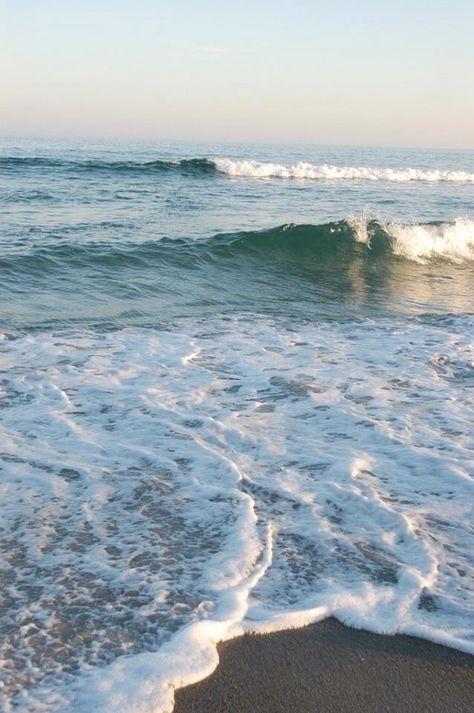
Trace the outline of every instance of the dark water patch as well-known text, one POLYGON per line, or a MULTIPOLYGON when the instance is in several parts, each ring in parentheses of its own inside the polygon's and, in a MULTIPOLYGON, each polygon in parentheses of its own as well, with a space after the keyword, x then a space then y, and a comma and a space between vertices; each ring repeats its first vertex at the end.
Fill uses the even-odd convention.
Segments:
POLYGON ((105 172, 118 173, 137 172, 158 173, 177 172, 189 175, 218 174, 214 161, 204 158, 195 158, 172 161, 162 160, 144 161, 113 161, 70 159, 60 159, 48 157, 25 157, 5 156, 0 158, 0 171, 4 170, 8 172, 15 171, 21 172, 40 169, 60 170, 64 169, 85 172, 105 172))

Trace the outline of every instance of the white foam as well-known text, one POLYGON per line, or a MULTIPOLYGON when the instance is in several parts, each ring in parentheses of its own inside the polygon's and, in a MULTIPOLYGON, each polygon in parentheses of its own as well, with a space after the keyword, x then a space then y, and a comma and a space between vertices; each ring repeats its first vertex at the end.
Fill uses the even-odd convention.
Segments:
POLYGON ((174 691, 198 681, 211 674, 218 664, 217 643, 245 633, 243 624, 248 606, 248 595, 271 563, 271 525, 267 528, 266 549, 263 557, 248 576, 235 583, 221 599, 220 605, 211 618, 194 622, 180 631, 156 653, 139 654, 131 659, 119 658, 104 672, 93 672, 82 679, 75 687, 73 710, 106 710, 115 713, 148 713, 156 711, 171 713, 174 705, 174 691))
POLYGON ((326 164, 318 165, 303 161, 298 162, 289 166, 270 162, 261 162, 253 160, 235 160, 227 158, 213 158, 214 163, 218 171, 229 175, 253 178, 270 178, 332 180, 357 180, 403 182, 418 181, 433 182, 474 183, 474 173, 461 170, 447 170, 408 168, 349 167, 326 164))
MULTIPOLYGON (((474 260, 474 221, 467 218, 458 218, 453 223, 423 224, 404 224, 395 222, 381 223, 381 227, 391 237, 391 248, 394 254, 420 263, 433 259, 442 259, 457 263, 468 262, 474 260)), ((364 217, 352 217, 347 221, 353 230, 356 241, 364 243, 370 246, 373 238, 373 225, 370 218, 364 217)))
POLYGON ((444 223, 436 225, 403 225, 392 223, 385 227, 394 240, 392 245, 394 253, 409 259, 421 262, 434 258, 441 258, 460 263, 466 261, 474 260, 474 220, 459 219, 452 223, 444 223))
POLYGON ((0 500, 4 570, 9 599, 1 615, 16 625, 0 645, 5 674, 3 709, 68 713, 162 713, 171 711, 175 689, 205 676, 217 665, 216 643, 248 631, 269 631, 306 624, 333 615, 346 624, 379 632, 414 634, 474 653, 473 550, 473 408, 470 385, 474 384, 473 317, 461 317, 434 324, 417 320, 309 323, 215 317, 185 325, 175 332, 135 329, 104 333, 42 334, 1 342, 2 403, 0 500))

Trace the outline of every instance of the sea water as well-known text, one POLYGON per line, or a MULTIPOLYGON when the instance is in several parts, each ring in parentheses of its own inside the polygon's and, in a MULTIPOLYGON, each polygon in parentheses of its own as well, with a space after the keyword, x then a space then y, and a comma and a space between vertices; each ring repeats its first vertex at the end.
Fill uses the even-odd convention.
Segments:
POLYGON ((3 139, 0 145, 1 253, 0 430, 0 704, 5 712, 144 713, 172 711, 175 688, 205 677, 217 664, 216 642, 250 631, 269 632, 334 616, 347 625, 383 633, 406 632, 474 654, 474 486, 474 152, 317 147, 165 144, 3 139))

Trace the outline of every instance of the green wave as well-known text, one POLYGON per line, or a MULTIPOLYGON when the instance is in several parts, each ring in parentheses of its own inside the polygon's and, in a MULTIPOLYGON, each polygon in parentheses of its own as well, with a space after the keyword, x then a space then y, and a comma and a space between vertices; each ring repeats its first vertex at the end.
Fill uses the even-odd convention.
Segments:
POLYGON ((145 325, 185 316, 198 317, 211 312, 233 309, 307 316, 312 314, 347 315, 352 309, 391 310, 426 311, 436 305, 435 311, 472 311, 472 258, 453 261, 445 254, 440 234, 446 233, 445 247, 452 248, 452 232, 469 232, 470 223, 433 223, 411 226, 384 226, 375 221, 359 224, 344 220, 320 225, 283 225, 268 230, 233 232, 200 239, 164 239, 136 244, 131 242, 93 243, 66 242, 32 246, 25 240, 0 254, 0 296, 4 329, 28 328, 76 323, 107 325, 112 328, 133 324, 145 325), (436 255, 429 268, 408 251, 408 257, 399 252, 420 230, 423 234, 423 250, 429 233, 441 253, 436 255), (403 234, 401 243, 397 233, 400 229, 403 234))
POLYGON ((143 267, 149 268, 172 263, 184 268, 232 260, 238 265, 248 260, 257 260, 264 264, 298 263, 309 268, 313 265, 343 262, 347 263, 354 259, 371 261, 382 259, 389 260, 396 257, 392 250, 393 239, 384 227, 376 221, 370 221, 364 227, 366 238, 361 240, 356 227, 351 222, 343 220, 319 225, 287 224, 261 231, 248 231, 220 234, 204 239, 164 239, 135 244, 130 242, 104 243, 77 243, 65 242, 28 249, 25 245, 9 253, 4 250, 0 260, 1 270, 43 273, 70 268, 110 269, 122 267, 136 268, 143 267))

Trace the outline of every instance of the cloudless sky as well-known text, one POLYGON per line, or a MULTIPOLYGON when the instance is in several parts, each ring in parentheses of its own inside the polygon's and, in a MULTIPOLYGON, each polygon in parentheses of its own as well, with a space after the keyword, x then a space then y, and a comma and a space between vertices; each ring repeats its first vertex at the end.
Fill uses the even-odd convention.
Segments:
POLYGON ((154 0, 0 0, 0 133, 230 141, 271 141, 474 148, 474 0, 154 0))

